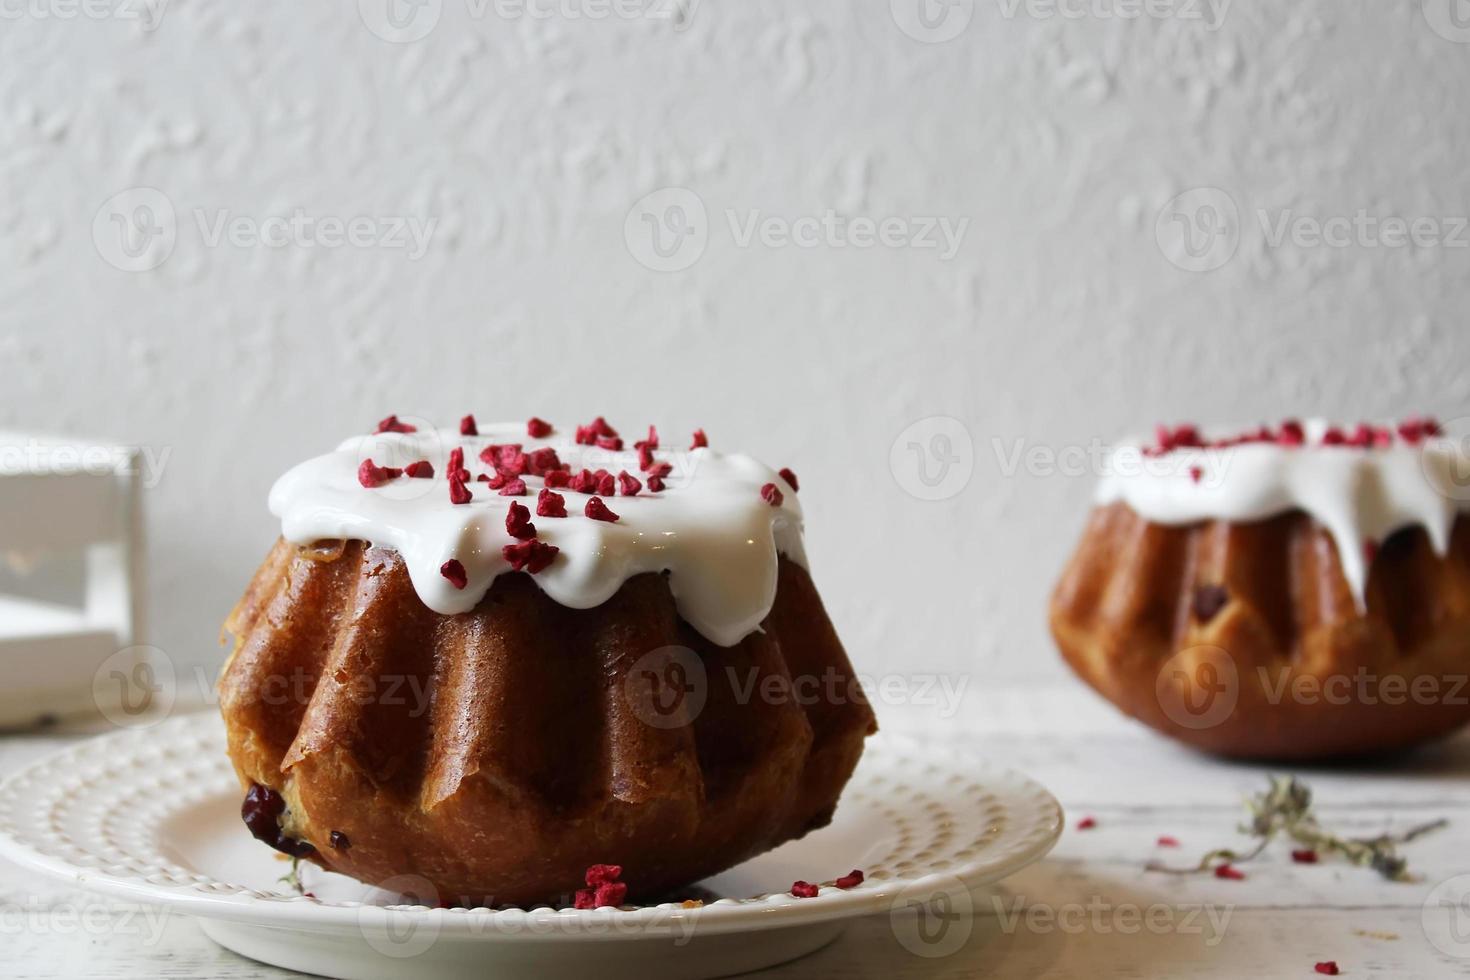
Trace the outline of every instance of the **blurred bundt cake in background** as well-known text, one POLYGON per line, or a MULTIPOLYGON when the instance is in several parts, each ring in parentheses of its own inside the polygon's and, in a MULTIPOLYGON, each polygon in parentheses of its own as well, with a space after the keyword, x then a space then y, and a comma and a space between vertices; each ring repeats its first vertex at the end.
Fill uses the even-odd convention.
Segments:
POLYGON ((1227 439, 1207 438, 1191 425, 1160 430, 1153 444, 1125 446, 1112 453, 1084 536, 1051 598, 1051 628, 1064 657, 1081 677, 1130 716, 1200 749, 1232 756, 1299 761, 1396 749, 1447 734, 1470 721, 1470 527, 1462 513, 1470 496, 1470 457, 1433 422, 1415 418, 1393 428, 1365 424, 1346 430, 1319 422, 1289 422, 1227 439))
POLYGON ((578 905, 605 904, 659 896, 826 824, 876 722, 805 567, 795 474, 709 448, 701 431, 688 451, 661 448, 656 431, 629 447, 602 418, 566 437, 540 419, 482 430, 467 416, 457 431, 416 427, 390 416, 377 431, 290 470, 272 489, 271 506, 284 531, 226 624, 236 643, 221 680, 221 706, 251 832, 279 849, 365 881, 428 892, 449 904, 518 905, 569 900, 593 865, 621 865, 621 883, 577 894, 578 905))

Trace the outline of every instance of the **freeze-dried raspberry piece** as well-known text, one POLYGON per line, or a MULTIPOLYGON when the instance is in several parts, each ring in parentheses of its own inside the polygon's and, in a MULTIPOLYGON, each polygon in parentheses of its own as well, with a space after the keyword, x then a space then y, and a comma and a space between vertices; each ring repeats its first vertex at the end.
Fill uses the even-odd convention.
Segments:
POLYGON ((485 464, 498 468, 505 468, 516 458, 523 455, 523 448, 521 444, 492 444, 481 450, 479 457, 485 464))
POLYGON ((504 496, 522 496, 526 494, 527 490, 527 486, 521 478, 517 477, 513 477, 506 480, 504 484, 499 490, 499 495, 504 496))
POLYGON ((536 537, 536 529, 530 518, 530 512, 528 508, 518 502, 512 501, 508 509, 505 521, 506 532, 515 539, 527 540, 536 537))
POLYGON ((641 443, 637 445, 638 457, 638 464, 641 471, 649 471, 655 464, 652 448, 645 444, 641 443))
POLYGON ((401 475, 403 471, 395 468, 378 466, 370 459, 366 459, 359 467, 357 475, 359 483, 366 488, 375 488, 387 483, 401 475))
POLYGON ((554 448, 547 447, 524 454, 526 470, 532 476, 544 476, 551 471, 561 468, 561 462, 554 448))
POLYGON ((440 572, 455 588, 461 590, 467 586, 467 573, 461 562, 456 559, 450 559, 441 565, 440 572))
POLYGON ((1428 438, 1439 436, 1443 434, 1443 428, 1434 418, 1422 418, 1418 416, 1411 416, 1399 424, 1397 428, 1400 436, 1412 445, 1416 445, 1428 438))
POLYGON ((585 881, 589 887, 575 892, 575 908, 586 909, 604 907, 619 907, 625 902, 628 890, 628 886, 618 880, 621 876, 623 868, 618 865, 597 864, 589 867, 585 874, 585 881))
POLYGON ((610 864, 595 864, 588 867, 585 873, 584 878, 586 884, 593 887, 603 884, 618 881, 621 877, 623 870, 622 866, 610 864))
POLYGON ((585 910, 606 907, 620 908, 625 902, 628 889, 627 885, 620 882, 607 882, 596 886, 578 890, 574 897, 574 908, 585 910))
POLYGON ((623 448, 623 441, 620 437, 610 436, 599 436, 596 440, 596 445, 602 449, 612 451, 621 451, 623 448))
POLYGON ((766 483, 761 487, 760 492, 761 497, 772 507, 780 507, 784 500, 784 496, 774 483, 766 483))
POLYGON ((618 492, 624 496, 636 496, 642 489, 642 483, 637 479, 629 474, 625 471, 621 471, 617 476, 618 492))
POLYGON ((799 483, 796 474, 789 468, 783 468, 778 471, 778 475, 788 484, 793 492, 799 492, 799 483))
POLYGON ((655 426, 651 425, 648 428, 648 433, 646 439, 637 441, 634 445, 636 449, 641 449, 646 448, 652 450, 659 448, 659 438, 655 426))
POLYGON ((456 480, 463 483, 469 482, 470 474, 464 466, 464 452, 462 448, 456 447, 450 451, 447 462, 447 476, 451 481, 456 480))
POLYGON ((816 885, 805 881, 798 880, 792 884, 790 891, 793 896, 799 898, 813 898, 818 896, 820 888, 816 885))
POLYGON ((1165 453, 1181 448, 1202 448, 1205 444, 1197 427, 1188 423, 1172 427, 1164 425, 1156 426, 1156 450, 1165 453))
POLYGON ((549 422, 533 416, 527 421, 527 433, 530 438, 543 438, 551 433, 552 427, 549 422))
POLYGON ((1367 448, 1374 444, 1374 427, 1367 423, 1359 423, 1347 438, 1347 445, 1357 448, 1367 448))
POLYGON ((449 494, 452 503, 457 505, 468 504, 473 499, 473 495, 464 481, 452 475, 449 481, 449 494))
POLYGON ((534 575, 549 566, 559 552, 559 548, 539 541, 534 541, 531 556, 526 569, 534 575))
POLYGON ((1276 440, 1281 445, 1291 447, 1299 447, 1305 443, 1305 429, 1298 420, 1287 420, 1282 426, 1276 440))
POLYGON ((665 483, 663 478, 657 475, 650 475, 647 479, 647 489, 652 493, 661 493, 665 488, 665 483))
POLYGON ((511 476, 519 476, 527 472, 529 461, 519 445, 502 447, 496 463, 496 470, 511 476))
POLYGON ((460 419, 460 434, 463 436, 478 436, 478 431, 476 421, 473 414, 468 414, 460 419))
POLYGON ((502 555, 515 571, 525 570, 532 574, 538 573, 549 565, 559 552, 558 548, 535 539, 505 545, 502 549, 502 555))
POLYGON ((379 421, 376 431, 377 435, 389 432, 398 433, 412 433, 417 431, 415 426, 400 421, 395 413, 379 421))
POLYGON ((1243 438, 1243 442, 1254 443, 1269 443, 1274 441, 1275 435, 1269 426, 1263 424, 1253 431, 1246 434, 1243 438))
POLYGON ((421 460, 408 464, 404 469, 404 473, 411 478, 420 478, 426 479, 434 477, 434 470, 432 464, 427 460, 421 460))
POLYGON ((842 889, 849 889, 855 887, 863 882, 865 878, 863 871, 858 869, 854 869, 847 875, 842 876, 836 879, 834 883, 835 887, 842 889))
POLYGON ((1196 448, 1203 446, 1204 441, 1196 425, 1189 424, 1176 426, 1172 435, 1175 447, 1196 448))
POLYGON ((570 470, 565 468, 547 471, 544 476, 545 486, 552 488, 564 488, 569 487, 572 477, 570 470))
POLYGON ((574 492, 590 494, 597 491, 597 478, 588 470, 584 468, 578 473, 571 477, 568 486, 574 492))
POLYGON ((591 519, 606 522, 617 522, 620 517, 607 507, 600 497, 594 495, 588 501, 584 509, 585 516, 591 519))
POLYGON ((627 884, 620 882, 608 882, 597 886, 594 893, 594 907, 620 907, 625 903, 628 890, 627 884))
POLYGON ((565 518, 567 514, 565 507, 565 499, 562 495, 558 494, 547 488, 543 488, 538 495, 536 516, 546 517, 565 518))
POLYGON ((616 439, 619 433, 609 425, 602 416, 598 416, 591 424, 577 426, 575 440, 578 444, 589 445, 597 445, 600 438, 616 439))
POLYGON ((616 493, 616 480, 614 476, 606 471, 602 470, 598 470, 594 475, 596 480, 596 488, 595 492, 604 496, 614 496, 616 493))
POLYGON ((690 450, 707 447, 708 443, 707 437, 703 429, 696 429, 693 434, 690 450))

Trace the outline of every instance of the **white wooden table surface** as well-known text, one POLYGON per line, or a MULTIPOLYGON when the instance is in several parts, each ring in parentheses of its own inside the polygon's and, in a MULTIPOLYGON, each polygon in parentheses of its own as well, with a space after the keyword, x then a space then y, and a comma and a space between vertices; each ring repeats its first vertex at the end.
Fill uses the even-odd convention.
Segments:
MULTIPOLYGON (((968 938, 951 954, 926 958, 910 953, 896 936, 907 925, 882 915, 854 923, 837 942, 812 956, 759 976, 802 978, 971 977, 1313 977, 1316 961, 1335 960, 1346 977, 1421 978, 1470 977, 1470 904, 1441 905, 1440 896, 1470 893, 1470 735, 1409 756, 1366 766, 1296 770, 1315 791, 1322 822, 1334 830, 1365 835, 1447 816, 1452 826, 1404 849, 1421 881, 1392 884, 1371 871, 1335 863, 1293 865, 1284 843, 1244 868, 1246 881, 1146 873, 1144 863, 1159 856, 1185 864, 1210 847, 1246 842, 1235 833, 1245 796, 1265 786, 1268 768, 1218 762, 1184 751, 1118 720, 1088 694, 1070 690, 991 693, 965 711, 963 723, 986 752, 1045 783, 1067 807, 1069 829, 1051 857, 976 899, 974 918, 950 926, 968 938), (1155 841, 1162 835, 1176 837, 1183 847, 1161 851, 1155 841), (1074 829, 1083 815, 1095 817, 1095 829, 1074 829)), ((293 975, 254 963, 214 946, 188 918, 90 896, 0 862, 0 975, 16 978, 63 977, 275 978, 293 975)), ((0 736, 0 776, 80 737, 71 731, 0 736)), ((889 712, 889 728, 913 727, 908 713, 889 712)))

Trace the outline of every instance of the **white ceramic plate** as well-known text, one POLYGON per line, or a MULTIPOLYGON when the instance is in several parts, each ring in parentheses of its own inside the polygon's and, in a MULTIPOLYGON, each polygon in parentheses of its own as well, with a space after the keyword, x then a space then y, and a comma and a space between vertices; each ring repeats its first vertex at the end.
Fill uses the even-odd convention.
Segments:
MULTIPOLYGON (((706 904, 692 909, 675 902, 626 910, 432 908, 402 904, 398 895, 304 865, 303 880, 312 897, 298 895, 277 880, 289 867, 247 834, 239 818, 240 789, 224 752, 223 724, 213 715, 194 715, 81 743, 22 772, 0 786, 0 853, 19 863, 96 891, 197 915, 205 932, 222 945, 254 959, 296 970, 344 978, 397 978, 409 971, 444 977, 584 973, 602 978, 714 977, 770 966, 815 950, 837 937, 847 919, 878 913, 899 916, 916 906, 968 900, 970 891, 1001 879, 1047 854, 1061 832, 1059 804, 1036 782, 990 764, 951 743, 934 744, 882 735, 872 739, 830 826, 699 884, 706 904), (865 870, 867 881, 848 891, 825 885, 816 898, 796 899, 787 891, 795 879, 826 883, 854 868, 865 870)), ((898 941, 917 941, 895 926, 898 941)))

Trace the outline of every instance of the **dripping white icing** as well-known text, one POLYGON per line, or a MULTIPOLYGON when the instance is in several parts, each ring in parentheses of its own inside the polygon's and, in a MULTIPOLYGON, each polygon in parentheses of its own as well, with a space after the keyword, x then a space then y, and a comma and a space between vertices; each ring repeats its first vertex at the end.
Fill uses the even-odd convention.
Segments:
POLYGON ((1257 442, 1226 448, 1180 448, 1153 459, 1143 457, 1138 441, 1114 450, 1096 495, 1100 505, 1122 501, 1139 515, 1157 524, 1182 525, 1207 520, 1251 522, 1299 509, 1320 523, 1334 539, 1344 574, 1359 603, 1363 605, 1369 562, 1367 545, 1380 543, 1394 532, 1413 525, 1423 527, 1436 554, 1444 555, 1458 511, 1470 508, 1470 459, 1458 439, 1434 438, 1415 446, 1400 440, 1386 447, 1363 449, 1319 444, 1327 423, 1317 420, 1306 423, 1306 445, 1297 448, 1257 442))
POLYGON ((494 472, 477 457, 490 444, 520 443, 526 452, 550 446, 566 467, 628 472, 641 480, 636 451, 615 452, 572 444, 569 431, 534 440, 521 425, 481 426, 478 437, 443 429, 353 437, 329 453, 296 465, 275 483, 268 501, 286 539, 298 544, 337 538, 365 540, 400 552, 419 597, 430 608, 446 616, 472 610, 498 575, 511 569, 501 549, 514 541, 504 528, 511 500, 530 508, 538 539, 561 549, 554 562, 533 577, 542 590, 562 605, 580 609, 597 606, 612 597, 627 579, 640 573, 668 571, 670 588, 682 618, 716 644, 728 647, 759 628, 775 600, 779 553, 805 567, 801 510, 796 496, 774 470, 748 456, 707 449, 655 452, 656 458, 674 465, 662 493, 604 497, 604 501, 621 519, 616 523, 595 521, 582 514, 590 495, 559 488, 566 501, 567 518, 536 517, 536 497, 544 481, 526 474, 527 496, 506 497, 471 479, 472 502, 460 506, 450 503, 446 473, 448 453, 462 446, 467 469, 474 475, 494 472), (433 479, 399 478, 372 490, 358 483, 358 465, 369 456, 379 466, 401 467, 425 458, 435 467, 433 479), (439 571, 451 557, 463 563, 469 582, 457 590, 439 571), (769 505, 759 493, 765 483, 775 483, 785 497, 779 508, 769 505))

